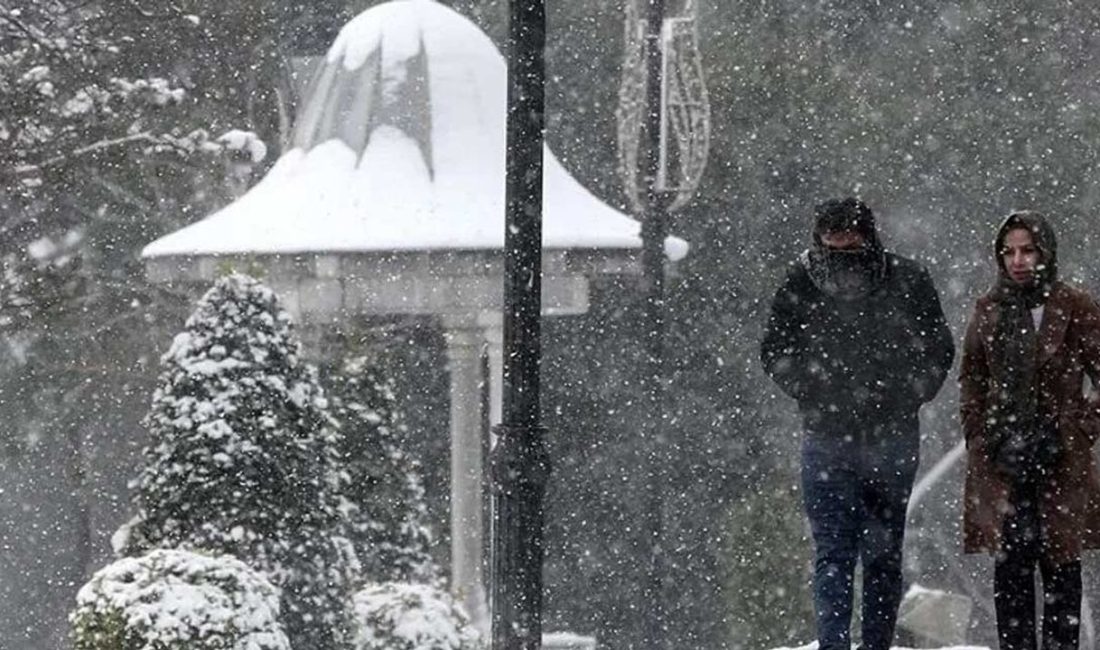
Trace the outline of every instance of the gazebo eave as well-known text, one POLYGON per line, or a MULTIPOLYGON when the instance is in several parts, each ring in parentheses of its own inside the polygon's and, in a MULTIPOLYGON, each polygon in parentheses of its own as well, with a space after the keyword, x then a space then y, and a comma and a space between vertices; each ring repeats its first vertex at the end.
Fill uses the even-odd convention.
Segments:
MULTIPOLYGON (((282 297, 293 316, 305 325, 339 321, 349 314, 372 315, 430 315, 454 317, 498 314, 502 308, 503 257, 500 250, 411 250, 405 251, 205 254, 149 257, 145 259, 147 278, 156 283, 169 286, 206 285, 229 271, 248 272, 261 278, 282 297)), ((640 268, 640 252, 636 249, 544 250, 543 261, 543 302, 546 315, 584 314, 588 307, 589 279, 606 274, 638 275, 640 268)))

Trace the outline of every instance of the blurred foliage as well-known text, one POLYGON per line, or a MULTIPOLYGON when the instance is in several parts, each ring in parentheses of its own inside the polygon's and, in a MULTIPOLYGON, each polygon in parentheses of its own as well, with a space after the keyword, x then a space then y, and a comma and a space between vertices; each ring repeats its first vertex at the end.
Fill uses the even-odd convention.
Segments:
POLYGON ((216 140, 232 127, 253 132, 275 145, 286 128, 286 77, 275 64, 286 48, 274 46, 288 35, 274 28, 276 3, 155 2, 147 0, 7 0, 0 3, 0 181, 0 457, 2 465, 0 520, 4 551, 0 559, 0 635, 11 648, 59 647, 65 629, 60 613, 86 575, 109 555, 107 539, 124 514, 127 477, 132 475, 145 435, 138 424, 152 391, 158 349, 167 345, 181 321, 187 298, 148 284, 138 255, 145 244, 222 206, 263 167, 241 159, 216 140))
POLYGON ((764 478, 757 490, 745 493, 730 510, 727 551, 729 560, 730 633, 733 647, 746 649, 801 645, 814 637, 812 591, 811 585, 813 568, 812 549, 808 526, 802 514, 801 493, 791 485, 792 476, 776 472, 764 478))

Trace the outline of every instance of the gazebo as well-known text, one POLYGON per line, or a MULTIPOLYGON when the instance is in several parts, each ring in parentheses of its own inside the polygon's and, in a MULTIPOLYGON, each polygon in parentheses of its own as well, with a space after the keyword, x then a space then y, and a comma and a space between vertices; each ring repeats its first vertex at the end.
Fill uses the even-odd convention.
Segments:
MULTIPOLYGON (((206 285, 227 267, 257 269, 306 329, 336 328, 357 315, 431 315, 445 331, 450 378, 451 475, 451 589, 485 630, 487 619, 483 578, 481 430, 485 415, 494 423, 500 419, 501 328, 505 158, 506 70, 504 60, 488 37, 469 20, 433 0, 394 0, 365 11, 344 27, 317 71, 295 126, 292 144, 263 179, 237 201, 202 220, 150 243, 142 253, 151 280, 184 286, 206 285), (490 414, 484 414, 479 390, 482 350, 488 347, 490 362, 490 414)), ((637 273, 641 243, 638 223, 602 202, 574 180, 548 149, 544 151, 543 310, 547 315, 583 313, 588 307, 589 278, 601 273, 637 273)), ((672 260, 684 256, 687 245, 671 237, 664 248, 672 260)))

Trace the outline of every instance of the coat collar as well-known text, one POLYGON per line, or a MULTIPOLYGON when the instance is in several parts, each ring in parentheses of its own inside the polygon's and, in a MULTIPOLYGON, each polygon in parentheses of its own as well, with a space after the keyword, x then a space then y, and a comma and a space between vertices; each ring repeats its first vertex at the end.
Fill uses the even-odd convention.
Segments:
POLYGON ((1050 296, 1045 302, 1042 323, 1038 334, 1039 356, 1038 362, 1040 366, 1050 360, 1058 349, 1063 343, 1072 312, 1072 296, 1067 286, 1060 282, 1056 282, 1050 296))

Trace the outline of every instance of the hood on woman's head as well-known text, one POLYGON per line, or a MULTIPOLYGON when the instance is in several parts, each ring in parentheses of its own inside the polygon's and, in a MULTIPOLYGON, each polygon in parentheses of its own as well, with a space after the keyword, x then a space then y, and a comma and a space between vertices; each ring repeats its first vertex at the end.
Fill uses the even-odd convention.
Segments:
POLYGON ((994 243, 994 255, 1000 272, 1003 276, 1006 272, 1002 255, 1005 239, 1009 231, 1020 228, 1026 229, 1031 232, 1033 243, 1039 251, 1041 256, 1041 268, 1039 272, 1044 283, 1050 283, 1057 279, 1058 275, 1057 264, 1057 241, 1053 228, 1050 224, 1048 218, 1040 212, 1031 210, 1014 211, 1006 217, 998 230, 994 243))

